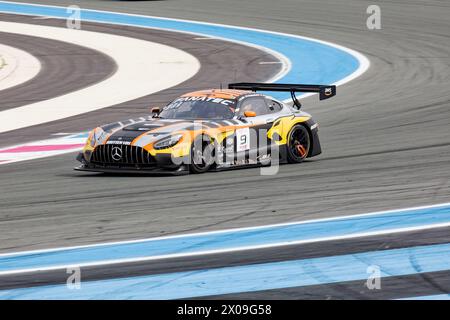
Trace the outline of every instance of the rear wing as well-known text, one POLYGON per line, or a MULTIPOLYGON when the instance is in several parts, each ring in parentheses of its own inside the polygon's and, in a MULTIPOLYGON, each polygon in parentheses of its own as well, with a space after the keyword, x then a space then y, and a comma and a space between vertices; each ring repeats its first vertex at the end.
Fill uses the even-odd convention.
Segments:
POLYGON ((336 85, 322 85, 300 84, 285 84, 251 83, 232 83, 227 86, 231 89, 247 90, 256 91, 265 91, 288 92, 294 92, 315 93, 319 93, 319 99, 322 100, 330 98, 336 95, 336 85))
POLYGON ((300 109, 301 105, 297 99, 295 95, 296 92, 311 93, 319 93, 319 99, 322 100, 330 98, 336 95, 336 85, 323 85, 301 84, 282 84, 274 83, 276 84, 264 83, 232 83, 228 85, 229 89, 247 90, 254 91, 263 91, 286 92, 290 92, 292 98, 295 105, 300 109))

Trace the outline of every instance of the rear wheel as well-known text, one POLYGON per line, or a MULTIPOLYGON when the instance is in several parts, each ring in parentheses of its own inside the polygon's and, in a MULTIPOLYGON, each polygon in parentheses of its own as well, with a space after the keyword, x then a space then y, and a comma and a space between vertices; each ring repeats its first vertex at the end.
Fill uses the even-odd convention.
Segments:
POLYGON ((209 170, 214 163, 215 158, 214 157, 214 144, 210 137, 202 135, 195 139, 191 147, 191 160, 189 166, 189 171, 192 173, 203 173, 209 170))
POLYGON ((288 135, 287 144, 287 159, 289 163, 300 163, 306 158, 309 153, 311 142, 309 133, 307 129, 303 125, 297 124, 292 127, 288 135))

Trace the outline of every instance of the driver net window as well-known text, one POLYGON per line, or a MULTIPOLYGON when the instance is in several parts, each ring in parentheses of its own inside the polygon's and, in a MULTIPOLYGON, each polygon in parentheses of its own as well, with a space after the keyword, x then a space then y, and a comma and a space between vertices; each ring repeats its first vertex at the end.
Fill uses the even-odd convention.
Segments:
POLYGON ((258 116, 263 115, 271 113, 267 104, 264 98, 262 97, 254 97, 246 99, 242 102, 242 104, 239 111, 239 115, 244 115, 245 111, 253 111, 257 114, 255 115, 258 116))
POLYGON ((275 113, 281 111, 282 109, 282 108, 281 104, 273 100, 268 99, 267 102, 269 109, 271 113, 275 113))

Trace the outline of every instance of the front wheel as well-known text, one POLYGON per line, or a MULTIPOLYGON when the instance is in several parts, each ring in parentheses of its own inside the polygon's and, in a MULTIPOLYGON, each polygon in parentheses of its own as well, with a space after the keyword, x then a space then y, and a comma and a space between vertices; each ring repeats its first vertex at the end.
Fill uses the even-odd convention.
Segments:
POLYGON ((309 153, 311 142, 310 135, 307 129, 301 124, 297 124, 292 127, 288 135, 287 144, 287 159, 289 163, 300 163, 306 158, 309 153))
POLYGON ((214 163, 214 144, 209 136, 202 135, 195 139, 191 147, 191 157, 189 167, 189 171, 192 173, 203 173, 209 170, 214 163))

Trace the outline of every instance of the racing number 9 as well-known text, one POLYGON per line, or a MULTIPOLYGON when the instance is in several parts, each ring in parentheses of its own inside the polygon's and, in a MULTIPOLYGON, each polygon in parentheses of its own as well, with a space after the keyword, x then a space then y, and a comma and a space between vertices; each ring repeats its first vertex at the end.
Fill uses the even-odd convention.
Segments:
POLYGON ((236 130, 237 144, 238 144, 237 149, 238 153, 239 152, 251 149, 250 148, 250 132, 248 127, 246 128, 241 128, 236 130))
POLYGON ((240 138, 240 143, 241 145, 245 145, 247 142, 247 136, 245 135, 241 135, 240 138))

